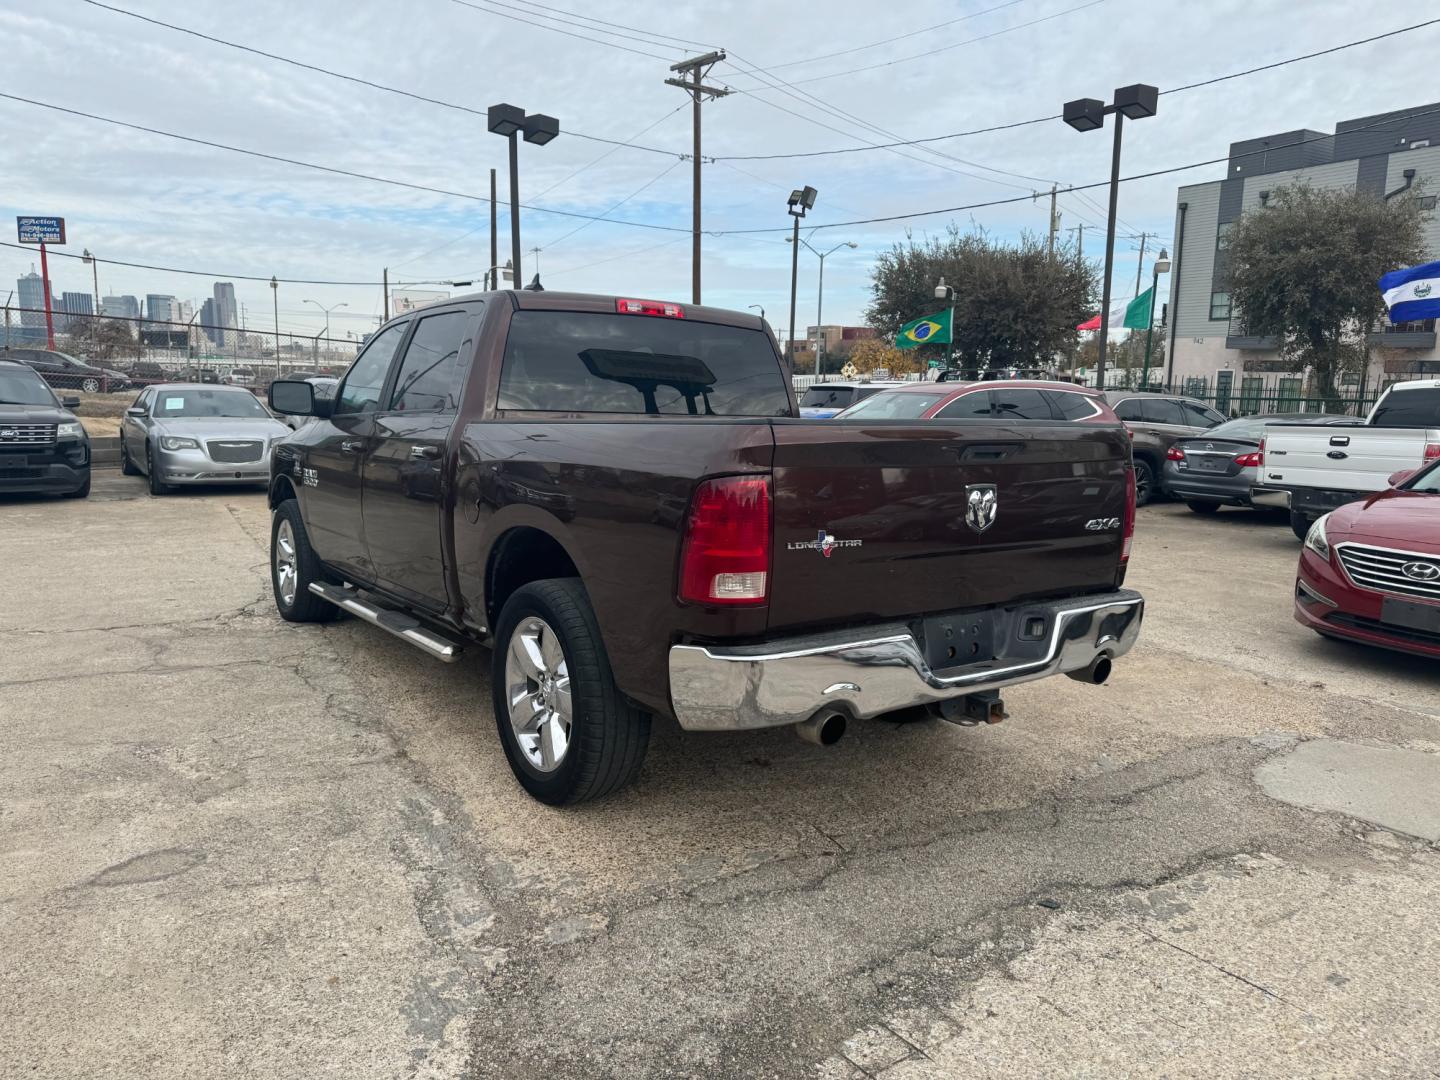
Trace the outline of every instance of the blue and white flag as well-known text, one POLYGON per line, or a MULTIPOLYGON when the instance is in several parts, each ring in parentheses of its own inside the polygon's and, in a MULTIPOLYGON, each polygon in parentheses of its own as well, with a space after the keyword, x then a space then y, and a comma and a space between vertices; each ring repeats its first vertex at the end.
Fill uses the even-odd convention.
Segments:
POLYGON ((1379 285, 1392 324, 1440 317, 1440 260, 1425 264, 1388 272, 1380 278, 1379 285))

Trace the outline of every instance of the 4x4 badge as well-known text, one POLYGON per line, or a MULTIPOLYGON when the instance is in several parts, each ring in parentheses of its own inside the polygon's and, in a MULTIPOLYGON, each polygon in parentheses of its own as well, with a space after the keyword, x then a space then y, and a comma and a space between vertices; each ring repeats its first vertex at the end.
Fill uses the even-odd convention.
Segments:
POLYGON ((971 484, 966 487, 967 494, 965 516, 966 523, 976 532, 983 532, 994 523, 998 510, 998 490, 995 484, 971 484))

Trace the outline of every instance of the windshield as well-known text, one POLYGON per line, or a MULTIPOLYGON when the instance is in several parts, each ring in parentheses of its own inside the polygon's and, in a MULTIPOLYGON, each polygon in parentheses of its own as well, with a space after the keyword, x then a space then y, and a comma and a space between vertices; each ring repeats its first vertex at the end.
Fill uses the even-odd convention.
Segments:
POLYGON ((946 395, 945 391, 939 390, 933 393, 923 392, 882 392, 863 400, 844 412, 839 418, 848 419, 857 418, 870 419, 916 419, 946 395))
POLYGON ((1430 494, 1440 494, 1440 461, 1436 461, 1427 470, 1423 471, 1402 486, 1404 490, 1430 494))
POLYGON ((0 403, 34 405, 55 407, 58 403, 48 386, 40 376, 29 369, 12 369, 8 368, 0 369, 0 403))
POLYGON ((261 418, 269 415, 256 397, 247 391, 237 390, 215 390, 185 389, 163 391, 158 394, 153 411, 154 417, 200 417, 261 418))
POLYGON ((805 391, 799 402, 800 407, 821 408, 846 408, 854 399, 854 390, 850 387, 822 386, 813 386, 805 391))

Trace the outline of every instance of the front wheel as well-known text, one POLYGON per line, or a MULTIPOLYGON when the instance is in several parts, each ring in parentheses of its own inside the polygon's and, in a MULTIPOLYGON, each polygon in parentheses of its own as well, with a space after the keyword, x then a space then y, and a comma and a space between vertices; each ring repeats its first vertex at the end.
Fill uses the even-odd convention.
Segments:
POLYGON ((91 490, 91 477, 87 474, 86 478, 80 486, 72 491, 65 493, 65 497, 69 498, 82 499, 87 498, 91 490))
POLYGON ((1308 534, 1312 521, 1304 514, 1291 510, 1289 518, 1292 531, 1297 538, 1303 542, 1308 534))
POLYGON ((508 760, 521 786, 538 801, 554 805, 575 803, 607 795, 629 783, 638 773, 648 745, 651 717, 627 701, 616 687, 596 620, 583 587, 576 579, 549 579, 522 586, 506 602, 498 622, 492 656, 492 691, 497 727, 508 760))
POLYGON ((1217 501, 1209 500, 1187 500, 1187 506, 1193 512, 1199 514, 1208 515, 1216 513, 1220 508, 1221 504, 1217 501))
POLYGON ((147 476, 149 493, 153 496, 163 496, 170 492, 171 486, 165 483, 161 479, 153 448, 147 447, 146 455, 147 463, 147 476))
POLYGON ((339 615, 339 609, 309 590, 311 582, 326 582, 319 558, 311 547, 297 503, 294 499, 287 499, 278 506, 272 517, 271 557, 273 594, 278 612, 285 621, 311 623, 332 621, 339 615))
POLYGON ((139 470, 130 457, 127 445, 122 435, 120 448, 121 454, 121 467, 122 475, 131 476, 139 475, 139 470))
POLYGON ((1154 495, 1154 473, 1149 463, 1143 459, 1137 458, 1133 461, 1134 468, 1136 491, 1136 507, 1146 506, 1154 495))

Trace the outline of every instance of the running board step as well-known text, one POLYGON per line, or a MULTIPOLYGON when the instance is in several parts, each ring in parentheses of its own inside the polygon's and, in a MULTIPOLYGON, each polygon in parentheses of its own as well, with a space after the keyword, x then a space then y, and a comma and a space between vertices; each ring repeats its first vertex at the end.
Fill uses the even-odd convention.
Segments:
POLYGON ((312 593, 357 617, 390 633, 442 662, 452 663, 459 659, 463 649, 461 644, 428 629, 411 615, 376 605, 361 599, 355 591, 341 586, 311 581, 309 589, 312 593))

